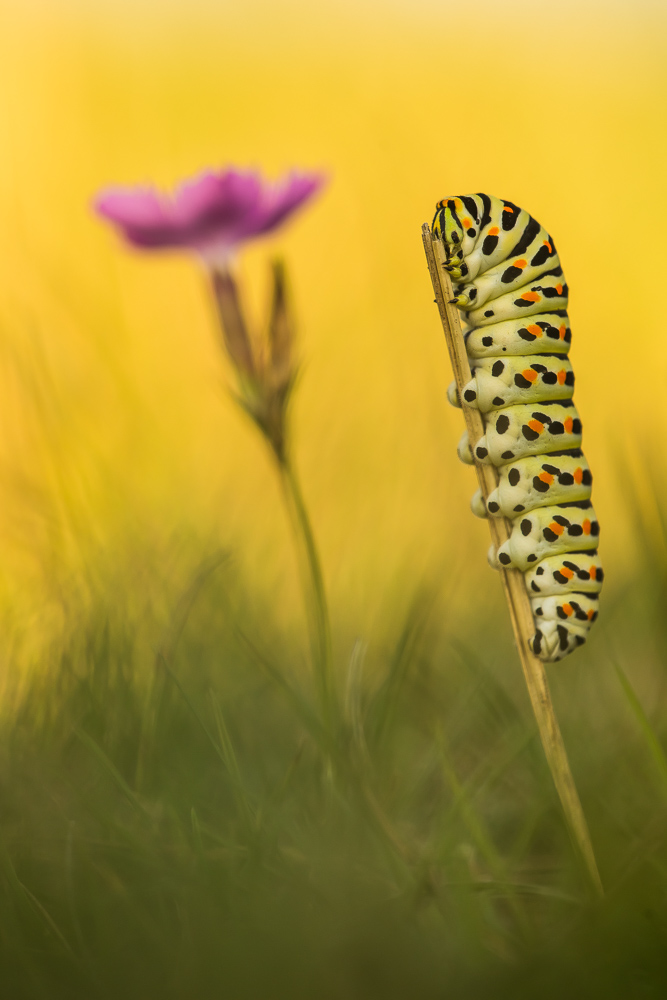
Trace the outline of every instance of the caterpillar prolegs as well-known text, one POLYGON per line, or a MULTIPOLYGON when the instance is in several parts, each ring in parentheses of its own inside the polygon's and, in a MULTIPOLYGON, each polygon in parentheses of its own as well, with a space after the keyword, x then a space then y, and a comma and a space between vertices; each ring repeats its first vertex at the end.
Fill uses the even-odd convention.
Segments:
MULTIPOLYGON (((489 553, 490 564, 521 570, 531 600, 535 629, 529 646, 544 661, 557 661, 584 643, 595 619, 603 577, 597 551, 599 528, 590 500, 592 476, 581 450, 582 423, 572 401, 575 377, 567 357, 572 337, 567 314, 568 289, 552 238, 530 214, 513 203, 483 194, 450 197, 438 203, 431 232, 444 243, 447 270, 453 282, 455 304, 469 323, 464 335, 472 377, 462 391, 466 403, 482 413, 486 434, 472 444, 465 433, 458 447, 459 458, 471 464, 474 458, 498 468, 499 483, 485 504, 479 492, 472 499, 472 509, 479 516, 506 517, 512 525, 509 540, 489 553)), ((447 393, 451 404, 461 406, 454 382, 447 393)))

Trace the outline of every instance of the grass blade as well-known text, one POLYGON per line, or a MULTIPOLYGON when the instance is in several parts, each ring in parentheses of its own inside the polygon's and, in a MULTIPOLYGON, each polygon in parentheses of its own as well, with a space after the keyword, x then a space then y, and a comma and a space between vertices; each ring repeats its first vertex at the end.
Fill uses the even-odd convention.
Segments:
POLYGON ((645 712, 627 676, 619 664, 614 663, 614 668, 620 682, 628 704, 638 723, 652 757, 667 786, 667 756, 651 725, 645 712))

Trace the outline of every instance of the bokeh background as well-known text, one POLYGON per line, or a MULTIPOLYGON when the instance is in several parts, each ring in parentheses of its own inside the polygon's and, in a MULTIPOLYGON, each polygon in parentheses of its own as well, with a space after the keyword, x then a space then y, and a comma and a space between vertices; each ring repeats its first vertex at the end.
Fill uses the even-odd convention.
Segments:
POLYGON ((300 326, 303 373, 293 413, 297 456, 321 544, 335 615, 351 632, 368 631, 381 605, 399 599, 405 574, 442 581, 443 612, 499 600, 499 584, 485 568, 486 528, 468 514, 472 477, 454 458, 461 417, 444 404, 449 369, 423 259, 418 230, 444 194, 486 190, 524 205, 551 230, 571 287, 572 354, 610 586, 632 569, 635 533, 625 490, 630 476, 645 493, 648 455, 656 475, 665 435, 667 356, 660 279, 667 266, 665 198, 667 73, 664 5, 650 2, 476 3, 278 2, 26 1, 3 5, 0 41, 0 524, 3 601, 34 617, 38 633, 59 626, 63 589, 82 568, 93 577, 126 560, 155 567, 174 540, 187 535, 233 549, 240 565, 290 619, 299 613, 282 510, 261 443, 230 402, 205 282, 193 259, 128 252, 89 209, 96 190, 111 183, 152 182, 167 187, 207 166, 256 166, 275 176, 293 165, 326 170, 331 180, 320 200, 288 229, 244 255, 241 266, 249 306, 260 323, 267 296, 266 259, 275 252, 287 257, 300 326))
POLYGON ((667 260, 666 8, 662 0, 484 0, 460 5, 447 0, 278 0, 0 0, 0 921, 1 984, 11 999, 294 997, 356 1000, 453 997, 664 997, 667 878, 667 778, 665 692, 667 346, 662 299, 667 260), (455 458, 462 416, 446 404, 449 364, 422 251, 420 229, 442 197, 481 189, 525 205, 554 235, 571 291, 572 355, 607 576, 600 619, 584 649, 549 671, 552 689, 607 893, 606 904, 590 909, 529 710, 498 579, 487 566, 488 528, 468 511, 475 476, 455 458), (90 210, 96 191, 110 184, 156 183, 166 189, 207 167, 258 167, 274 178, 293 166, 327 172, 327 190, 282 232, 247 249, 238 264, 248 310, 260 326, 266 313, 270 257, 287 259, 303 364, 292 411, 294 454, 321 548, 332 613, 336 675, 346 706, 334 750, 313 721, 306 624, 289 527, 267 449, 235 405, 204 276, 193 258, 130 251, 90 210), (252 979, 260 953, 266 979, 252 979))

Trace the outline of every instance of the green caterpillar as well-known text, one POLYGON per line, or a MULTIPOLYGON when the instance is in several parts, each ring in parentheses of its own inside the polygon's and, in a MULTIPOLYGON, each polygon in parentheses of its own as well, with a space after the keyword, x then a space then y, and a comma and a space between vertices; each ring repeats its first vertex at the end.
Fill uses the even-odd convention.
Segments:
MULTIPOLYGON (((479 516, 506 517, 511 523, 511 538, 488 554, 492 566, 520 569, 530 596, 536 630, 529 643, 534 654, 548 662, 559 660, 584 643, 597 614, 603 574, 597 551, 599 526, 590 501, 592 476, 581 449, 582 423, 572 401, 575 377, 567 357, 572 336, 567 315, 568 289, 552 238, 530 214, 513 203, 484 194, 450 197, 438 203, 432 227, 433 235, 443 242, 456 305, 470 324, 464 334, 472 376, 462 393, 466 403, 482 412, 486 434, 474 444, 464 434, 457 452, 464 462, 472 463, 474 457, 499 469, 499 483, 485 504, 479 492, 473 497, 472 510, 479 516)), ((452 405, 461 405, 454 382, 447 392, 452 405)))

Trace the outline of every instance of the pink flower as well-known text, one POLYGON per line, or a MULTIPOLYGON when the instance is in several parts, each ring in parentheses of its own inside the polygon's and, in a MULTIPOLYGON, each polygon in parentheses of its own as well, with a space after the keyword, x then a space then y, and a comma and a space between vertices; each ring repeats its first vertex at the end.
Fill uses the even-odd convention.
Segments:
POLYGON ((209 264, 222 264, 243 241, 271 232, 324 185, 323 175, 292 172, 273 184, 264 181, 258 173, 229 169, 221 172, 206 172, 180 185, 172 195, 163 194, 152 187, 110 188, 100 193, 93 204, 98 214, 112 222, 132 245, 145 249, 168 249, 183 248, 198 252, 209 264))

